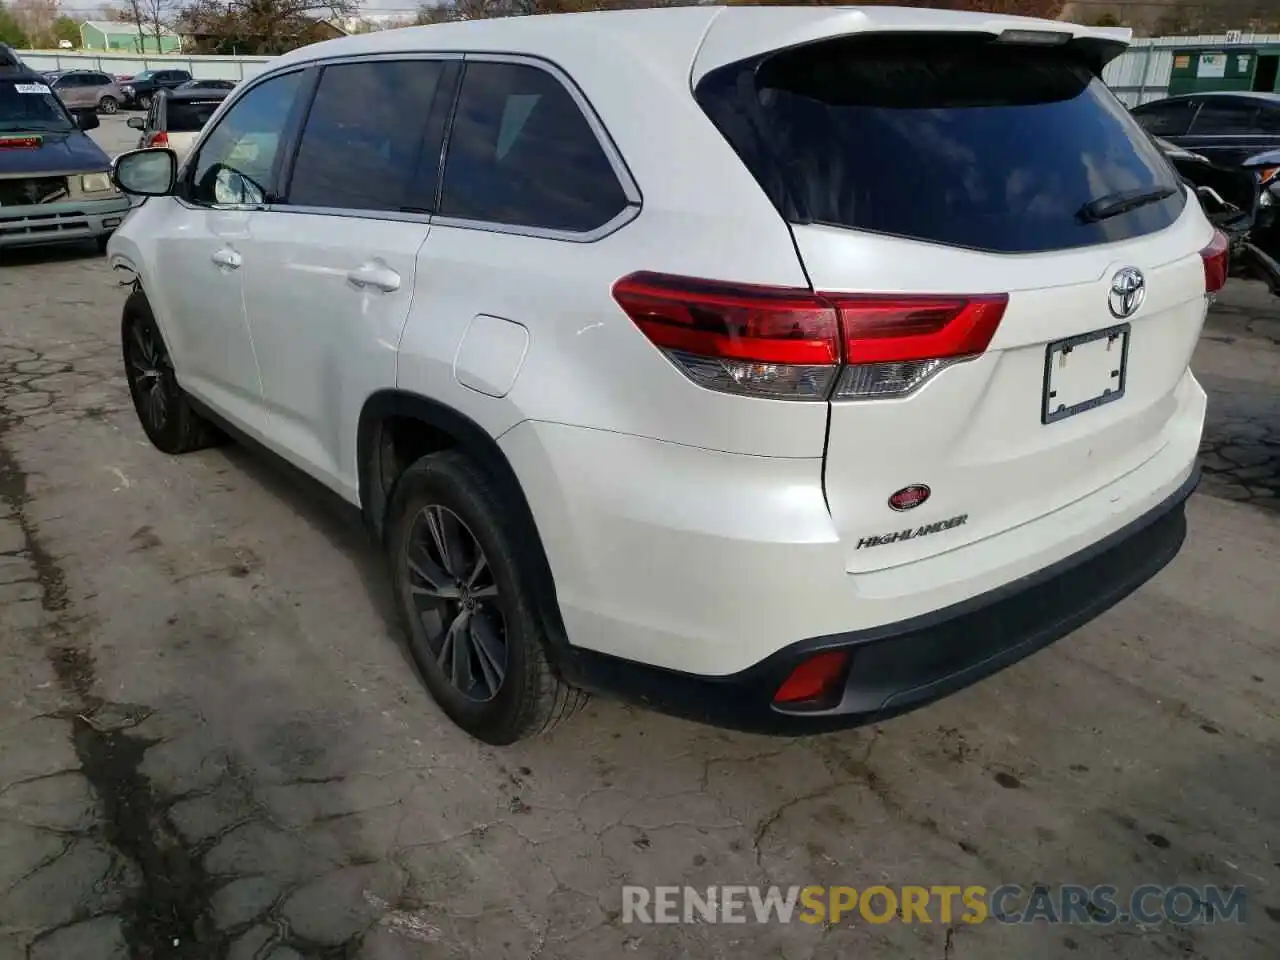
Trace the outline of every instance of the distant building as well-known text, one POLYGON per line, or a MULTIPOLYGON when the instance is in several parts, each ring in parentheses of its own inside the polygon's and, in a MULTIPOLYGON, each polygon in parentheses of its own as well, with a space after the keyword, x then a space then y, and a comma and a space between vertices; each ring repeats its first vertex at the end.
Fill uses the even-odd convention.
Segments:
POLYGON ((153 30, 143 28, 141 38, 136 25, 125 22, 103 21, 86 21, 80 25, 82 49, 93 51, 113 51, 140 54, 163 54, 179 52, 182 42, 178 35, 166 30, 157 38, 153 30))

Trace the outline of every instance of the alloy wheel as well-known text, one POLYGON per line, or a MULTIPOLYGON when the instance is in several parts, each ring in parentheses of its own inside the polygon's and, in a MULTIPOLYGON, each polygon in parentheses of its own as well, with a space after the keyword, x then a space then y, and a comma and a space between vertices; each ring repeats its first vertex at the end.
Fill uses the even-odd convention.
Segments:
POLYGON ((138 415, 145 418, 148 426, 157 433, 163 430, 168 421, 173 399, 173 371, 167 353, 156 332, 149 324, 136 322, 131 325, 127 345, 127 358, 129 377, 132 382, 138 415))
POLYGON ((492 700, 501 690, 507 667, 507 632, 494 573, 480 544, 465 523, 451 509, 437 504, 423 507, 412 521, 403 559, 403 575, 407 577, 407 591, 419 629, 414 631, 414 642, 424 645, 426 657, 435 661, 444 677, 460 694, 477 703, 492 700))

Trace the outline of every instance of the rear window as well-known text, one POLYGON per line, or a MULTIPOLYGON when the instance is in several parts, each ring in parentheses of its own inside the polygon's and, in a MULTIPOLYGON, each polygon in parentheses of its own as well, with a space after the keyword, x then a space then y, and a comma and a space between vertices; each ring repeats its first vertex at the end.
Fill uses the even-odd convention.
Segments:
POLYGON ((207 101, 171 100, 167 103, 165 119, 168 132, 199 132, 222 103, 220 99, 207 101))
POLYGON ((825 224, 995 252, 1018 253, 1062 249, 1122 240, 1163 229, 1178 217, 1186 198, 1169 163, 1103 83, 1067 51, 1005 45, 987 37, 883 36, 828 40, 711 72, 698 86, 697 99, 790 221, 825 224), (1171 195, 1099 219, 1083 212, 1103 198, 1150 193, 1171 195))

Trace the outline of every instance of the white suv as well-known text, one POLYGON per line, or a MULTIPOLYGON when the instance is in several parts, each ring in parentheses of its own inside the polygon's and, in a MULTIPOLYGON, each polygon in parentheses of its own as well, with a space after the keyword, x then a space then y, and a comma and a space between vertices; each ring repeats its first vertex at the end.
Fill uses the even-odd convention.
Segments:
POLYGON ((1225 282, 1226 248, 1164 158, 1097 76, 1128 34, 1022 19, 916 9, 696 7, 456 23, 362 35, 306 47, 276 60, 227 99, 182 167, 163 149, 125 154, 114 171, 122 189, 148 198, 111 240, 112 262, 137 277, 122 320, 127 377, 146 434, 168 454, 198 449, 229 428, 292 462, 358 506, 387 551, 413 652, 432 695, 460 726, 490 743, 511 742, 570 712, 586 690, 606 691, 692 718, 747 729, 796 732, 867 723, 918 706, 998 670, 1092 619, 1159 571, 1181 547, 1206 397, 1187 367, 1212 293, 1225 282))

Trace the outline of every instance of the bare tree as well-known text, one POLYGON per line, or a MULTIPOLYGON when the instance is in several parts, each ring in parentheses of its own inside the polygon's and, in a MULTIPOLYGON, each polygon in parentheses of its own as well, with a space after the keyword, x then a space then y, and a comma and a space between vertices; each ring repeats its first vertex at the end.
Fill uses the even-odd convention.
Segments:
POLYGON ((57 47, 54 26, 59 14, 57 0, 14 0, 8 10, 27 38, 29 44, 34 48, 46 48, 57 47))

